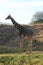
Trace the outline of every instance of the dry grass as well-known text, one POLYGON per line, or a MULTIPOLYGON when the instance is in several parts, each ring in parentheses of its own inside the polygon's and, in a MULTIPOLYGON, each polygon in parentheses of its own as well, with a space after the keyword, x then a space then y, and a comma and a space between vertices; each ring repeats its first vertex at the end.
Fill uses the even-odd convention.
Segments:
POLYGON ((42 53, 40 52, 34 52, 30 54, 25 53, 21 53, 20 55, 20 53, 10 54, 0 54, 0 65, 43 65, 43 51, 42 53))

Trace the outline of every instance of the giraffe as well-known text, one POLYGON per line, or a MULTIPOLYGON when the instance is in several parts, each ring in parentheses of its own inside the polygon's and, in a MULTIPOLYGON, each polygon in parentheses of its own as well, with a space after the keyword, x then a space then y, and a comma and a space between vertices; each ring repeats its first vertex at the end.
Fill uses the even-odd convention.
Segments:
MULTIPOLYGON (((27 28, 19 24, 15 21, 11 15, 8 15, 5 19, 5 20, 10 19, 15 27, 16 28, 19 30, 20 41, 19 46, 20 44, 20 49, 23 48, 23 42, 22 44, 23 38, 24 37, 26 37, 24 36, 28 37, 29 41, 28 48, 29 46, 29 52, 32 52, 32 42, 34 33, 33 32, 30 28, 27 28)), ((21 53, 21 50, 20 51, 21 53)), ((22 51, 23 51, 23 50, 22 49, 22 51)))

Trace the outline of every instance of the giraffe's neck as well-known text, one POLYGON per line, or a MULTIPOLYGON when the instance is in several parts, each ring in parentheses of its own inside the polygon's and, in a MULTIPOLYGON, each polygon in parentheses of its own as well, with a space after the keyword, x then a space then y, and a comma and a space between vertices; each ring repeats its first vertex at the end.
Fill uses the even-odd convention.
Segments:
POLYGON ((11 20, 14 25, 17 25, 16 21, 11 17, 10 20, 11 18, 11 20))
POLYGON ((12 18, 10 18, 15 27, 18 29, 22 26, 19 24, 11 17, 12 18))

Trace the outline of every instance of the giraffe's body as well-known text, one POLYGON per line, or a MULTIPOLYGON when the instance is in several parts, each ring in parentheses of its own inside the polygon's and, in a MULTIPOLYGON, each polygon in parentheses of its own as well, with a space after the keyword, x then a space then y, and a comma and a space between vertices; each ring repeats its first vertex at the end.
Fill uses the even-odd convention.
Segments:
MULTIPOLYGON (((28 37, 30 42, 29 47, 30 47, 30 51, 32 51, 32 42, 33 36, 34 34, 32 30, 22 26, 23 25, 18 24, 10 15, 5 19, 8 20, 6 19, 11 19, 11 20, 15 27, 16 28, 19 30, 19 34, 20 38, 23 39, 22 37, 28 36, 26 37, 28 37)), ((21 42, 20 46, 21 48, 23 45, 21 42)), ((22 43, 22 41, 21 39, 21 41, 22 43)))

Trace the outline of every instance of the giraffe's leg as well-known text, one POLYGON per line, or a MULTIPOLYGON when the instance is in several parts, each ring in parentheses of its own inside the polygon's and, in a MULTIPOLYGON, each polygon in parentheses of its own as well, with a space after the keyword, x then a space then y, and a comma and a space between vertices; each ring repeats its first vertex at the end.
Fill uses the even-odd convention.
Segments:
POLYGON ((32 40, 29 40, 29 45, 28 43, 29 51, 30 52, 32 52, 32 40))
POLYGON ((29 38, 29 42, 28 46, 29 48, 29 52, 32 52, 32 38, 33 37, 29 38))
POLYGON ((23 52, 23 37, 24 36, 20 37, 20 50, 19 51, 20 53, 23 52))

